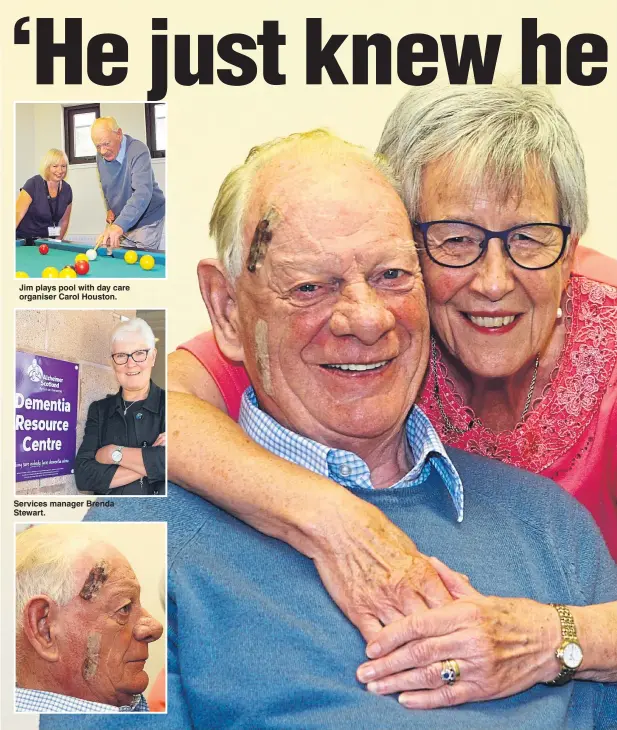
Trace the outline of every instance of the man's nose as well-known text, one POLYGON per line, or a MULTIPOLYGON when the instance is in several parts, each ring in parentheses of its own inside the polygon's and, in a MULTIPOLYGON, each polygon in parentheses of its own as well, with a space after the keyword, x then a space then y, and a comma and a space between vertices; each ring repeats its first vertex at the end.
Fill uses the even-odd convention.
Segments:
POLYGON ((133 631, 134 636, 136 640, 149 643, 157 640, 161 637, 163 630, 162 624, 152 616, 144 609, 142 609, 142 615, 135 625, 133 631))
POLYGON ((475 264, 476 273, 470 284, 471 290, 477 292, 491 301, 497 302, 514 289, 515 283, 512 271, 513 263, 509 260, 501 239, 496 238, 489 240, 486 251, 480 261, 475 264))
POLYGON ((349 285, 344 288, 331 316, 330 324, 331 332, 337 336, 353 335, 364 344, 371 345, 378 341, 383 335, 395 327, 395 317, 385 304, 375 289, 365 282, 349 285))

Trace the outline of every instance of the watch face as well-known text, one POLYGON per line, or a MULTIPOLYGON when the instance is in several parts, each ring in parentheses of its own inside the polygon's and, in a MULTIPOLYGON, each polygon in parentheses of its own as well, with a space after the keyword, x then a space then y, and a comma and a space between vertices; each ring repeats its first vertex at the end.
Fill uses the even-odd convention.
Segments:
POLYGON ((121 461, 122 456, 122 452, 119 450, 114 450, 111 455, 113 461, 117 463, 121 461))
POLYGON ((579 667, 583 658, 581 647, 577 643, 571 642, 564 646, 563 653, 563 661, 566 666, 571 669, 575 669, 579 667))

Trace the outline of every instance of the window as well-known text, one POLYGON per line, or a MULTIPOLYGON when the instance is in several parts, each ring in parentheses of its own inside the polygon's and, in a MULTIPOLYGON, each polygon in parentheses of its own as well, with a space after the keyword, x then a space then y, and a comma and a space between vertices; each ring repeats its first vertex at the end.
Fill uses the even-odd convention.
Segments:
POLYGON ((145 103, 145 110, 146 130, 147 142, 152 158, 160 158, 165 157, 167 144, 167 103, 145 103))
POLYGON ((70 165, 96 162, 96 150, 90 136, 90 128, 94 121, 100 117, 100 104, 89 104, 87 105, 70 106, 64 108, 64 125, 65 147, 70 165))

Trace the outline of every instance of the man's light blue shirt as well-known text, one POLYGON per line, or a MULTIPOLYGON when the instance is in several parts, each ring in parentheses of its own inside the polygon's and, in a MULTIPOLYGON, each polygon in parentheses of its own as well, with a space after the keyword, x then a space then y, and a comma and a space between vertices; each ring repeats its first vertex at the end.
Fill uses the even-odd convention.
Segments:
MULTIPOLYGON (((288 460, 349 488, 374 489, 369 468, 366 463, 354 453, 329 447, 291 431, 282 426, 270 416, 259 408, 257 398, 253 388, 249 387, 243 394, 238 422, 248 435, 256 442, 268 450, 288 460)), ((389 489, 419 485, 425 482, 433 467, 439 475, 453 500, 459 523, 463 520, 464 497, 462 481, 435 430, 426 416, 418 406, 414 406, 410 412, 405 425, 407 439, 414 461, 412 469, 389 489)))
POLYGON ((17 712, 58 713, 103 713, 150 712, 145 697, 141 694, 135 696, 130 706, 117 706, 85 700, 71 696, 39 690, 21 688, 17 687, 15 691, 15 708, 17 712))
MULTIPOLYGON (((123 133, 123 135, 119 151, 115 158, 111 162, 117 162, 122 166, 126 153, 127 142, 126 137, 123 133)), ((108 162, 104 159, 103 157, 103 161, 108 162)))

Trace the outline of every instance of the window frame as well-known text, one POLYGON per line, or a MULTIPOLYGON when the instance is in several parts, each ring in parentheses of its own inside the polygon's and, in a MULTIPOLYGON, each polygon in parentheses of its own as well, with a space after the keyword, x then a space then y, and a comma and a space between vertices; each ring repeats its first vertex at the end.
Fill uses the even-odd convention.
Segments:
POLYGON ((96 115, 96 119, 100 118, 100 103, 92 103, 86 104, 66 106, 63 108, 64 126, 64 141, 65 149, 70 165, 86 164, 96 162, 96 155, 92 156, 80 156, 75 155, 75 148, 74 119, 75 115, 93 111, 96 115))
POLYGON ((152 159, 166 158, 166 150, 155 149, 156 132, 155 107, 157 104, 166 106, 166 102, 148 102, 144 104, 145 108, 146 141, 150 153, 152 159))

